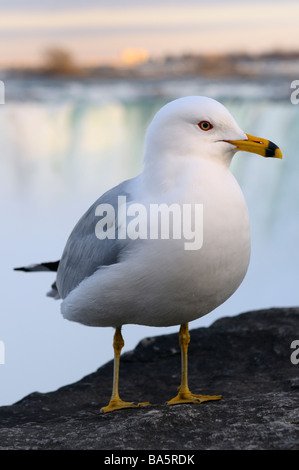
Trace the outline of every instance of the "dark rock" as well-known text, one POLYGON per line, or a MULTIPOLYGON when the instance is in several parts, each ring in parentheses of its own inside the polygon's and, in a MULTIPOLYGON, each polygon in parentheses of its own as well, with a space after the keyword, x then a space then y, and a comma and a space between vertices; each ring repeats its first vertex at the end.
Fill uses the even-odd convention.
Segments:
POLYGON ((121 359, 120 380, 120 393, 123 400, 150 401, 154 406, 135 409, 128 409, 106 414, 100 414, 100 407, 107 404, 110 398, 112 378, 112 361, 77 383, 46 394, 34 393, 13 405, 0 408, 0 449, 97 449, 114 450, 131 449, 154 450, 237 449, 273 449, 278 450, 299 449, 299 366, 291 362, 291 342, 299 338, 299 308, 280 308, 246 313, 238 316, 220 319, 208 328, 191 329, 191 341, 189 349, 189 387, 194 393, 211 394, 222 394, 223 400, 194 405, 165 406, 165 402, 175 395, 180 381, 180 354, 177 334, 145 339, 138 344, 134 351, 124 354, 121 359))

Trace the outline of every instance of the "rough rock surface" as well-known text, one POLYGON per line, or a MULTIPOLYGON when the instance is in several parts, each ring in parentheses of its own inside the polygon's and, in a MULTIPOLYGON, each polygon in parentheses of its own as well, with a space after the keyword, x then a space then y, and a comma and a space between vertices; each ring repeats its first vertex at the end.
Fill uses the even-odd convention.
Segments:
POLYGON ((294 340, 299 340, 299 308, 282 308, 244 313, 238 316, 220 319, 208 328, 190 329, 191 341, 189 349, 189 384, 192 392, 206 394, 222 394, 224 400, 194 405, 165 406, 165 401, 174 396, 180 379, 180 353, 176 334, 145 339, 138 344, 134 351, 124 354, 121 359, 120 395, 126 400, 150 401, 154 406, 144 408, 123 410, 103 415, 99 411, 100 407, 107 404, 110 397, 112 377, 112 362, 108 363, 95 372, 76 383, 47 394, 33 393, 14 405, 0 408, 0 449, 70 449, 141 450, 252 449, 299 449, 299 366, 289 360, 293 351, 290 346, 294 340))

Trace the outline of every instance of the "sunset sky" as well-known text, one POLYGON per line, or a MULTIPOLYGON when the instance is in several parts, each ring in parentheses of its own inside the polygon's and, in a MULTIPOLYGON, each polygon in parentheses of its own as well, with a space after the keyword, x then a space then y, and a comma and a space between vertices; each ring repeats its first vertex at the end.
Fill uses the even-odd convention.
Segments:
POLYGON ((134 53, 137 59, 149 56, 176 55, 183 53, 260 52, 272 50, 297 50, 299 46, 298 20, 299 14, 299 2, 288 0, 284 2, 272 0, 250 1, 215 0, 205 1, 144 0, 112 1, 96 0, 50 1, 26 0, 12 0, 8 2, 0 1, 0 65, 37 65, 42 59, 47 48, 58 47, 70 51, 74 59, 81 64, 96 64, 110 61, 115 62, 121 59, 134 61, 134 53))

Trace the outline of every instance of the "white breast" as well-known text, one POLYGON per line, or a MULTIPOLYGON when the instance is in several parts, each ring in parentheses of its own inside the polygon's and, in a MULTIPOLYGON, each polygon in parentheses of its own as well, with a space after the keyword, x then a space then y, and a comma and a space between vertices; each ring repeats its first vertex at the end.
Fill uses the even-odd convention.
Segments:
POLYGON ((157 195, 159 202, 198 203, 203 204, 203 246, 198 250, 184 250, 184 240, 137 240, 133 249, 129 247, 117 264, 102 268, 83 282, 69 294, 62 304, 62 313, 67 319, 95 326, 120 326, 127 323, 131 323, 155 326, 169 326, 189 322, 210 312, 231 296, 242 282, 248 267, 250 255, 250 236, 248 210, 242 192, 238 184, 227 168, 216 165, 205 164, 196 176, 193 170, 183 175, 179 186, 175 186, 157 195), (179 193, 175 187, 180 187, 179 193))

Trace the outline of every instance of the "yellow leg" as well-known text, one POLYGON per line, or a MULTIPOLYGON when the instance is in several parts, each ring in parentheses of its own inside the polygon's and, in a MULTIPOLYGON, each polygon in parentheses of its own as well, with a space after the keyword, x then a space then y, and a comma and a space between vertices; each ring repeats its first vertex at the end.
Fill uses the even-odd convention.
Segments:
POLYGON ((179 333, 179 342, 181 349, 181 384, 179 388, 177 396, 171 400, 167 402, 167 405, 173 405, 187 403, 191 403, 198 404, 207 401, 213 400, 217 400, 221 399, 221 395, 212 396, 204 395, 200 395, 192 394, 189 389, 188 384, 188 345, 190 341, 190 337, 189 332, 188 323, 181 325, 179 333))
POLYGON ((119 396, 119 390, 118 392, 119 382, 119 369, 120 357, 121 351, 124 345, 124 341, 121 332, 121 328, 116 328, 114 336, 113 346, 114 350, 114 363, 113 380, 113 384, 112 395, 109 404, 105 407, 101 407, 101 412, 105 413, 125 408, 136 408, 142 406, 150 405, 149 402, 140 403, 128 402, 123 401, 119 396))

